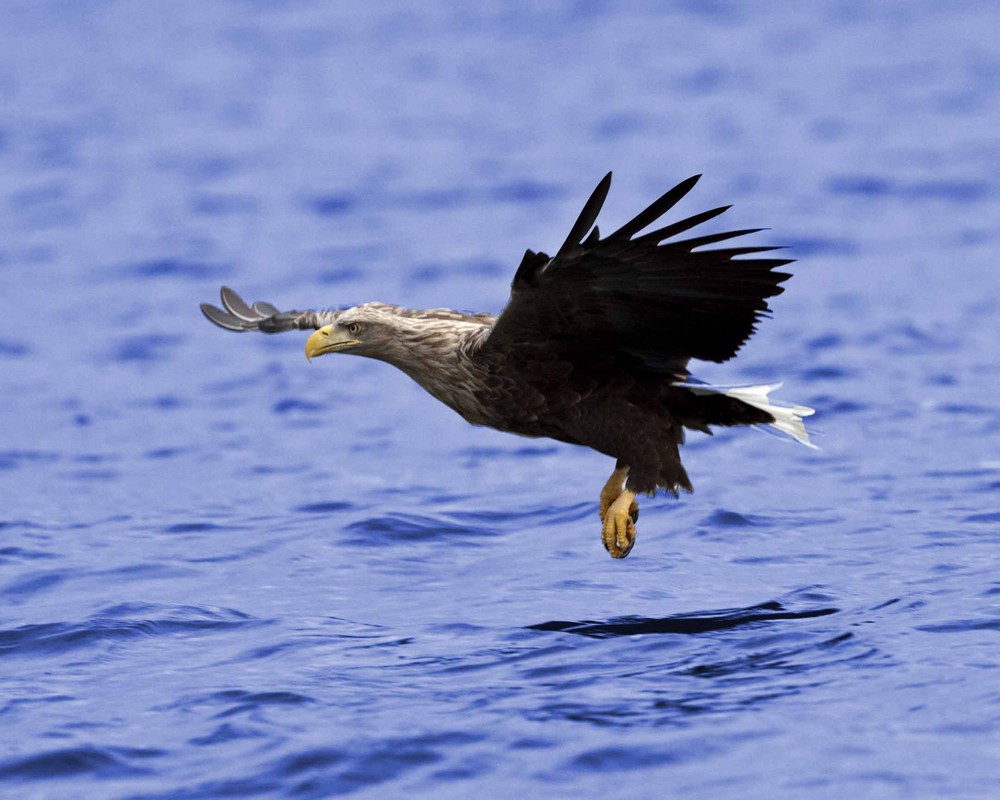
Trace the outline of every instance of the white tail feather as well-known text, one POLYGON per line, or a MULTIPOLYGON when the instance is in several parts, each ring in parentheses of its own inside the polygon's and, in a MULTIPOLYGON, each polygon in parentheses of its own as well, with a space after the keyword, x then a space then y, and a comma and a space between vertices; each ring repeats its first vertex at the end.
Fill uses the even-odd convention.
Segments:
POLYGON ((783 384, 743 386, 713 386, 706 384, 680 383, 675 385, 684 387, 696 394, 722 394, 737 399, 746 404, 771 414, 775 421, 767 425, 809 447, 816 448, 810 441, 803 419, 815 413, 814 409, 800 405, 777 405, 770 402, 768 398, 769 393, 780 388, 783 384))

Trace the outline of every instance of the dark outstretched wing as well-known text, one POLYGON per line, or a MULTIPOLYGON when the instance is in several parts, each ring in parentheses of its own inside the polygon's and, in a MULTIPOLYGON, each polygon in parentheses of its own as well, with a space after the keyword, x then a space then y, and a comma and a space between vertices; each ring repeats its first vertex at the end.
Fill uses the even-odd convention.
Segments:
POLYGON ((199 306, 205 316, 216 325, 225 329, 239 332, 248 331, 259 331, 270 334, 299 329, 317 329, 333 322, 337 312, 329 311, 298 311, 282 312, 269 303, 258 301, 251 306, 246 304, 240 296, 227 287, 222 287, 220 294, 224 310, 210 304, 203 303, 199 306))
POLYGON ((762 246, 701 249, 709 245, 761 230, 747 229, 666 242, 725 211, 729 206, 709 210, 636 237, 639 232, 653 223, 688 193, 701 176, 695 176, 677 185, 629 222, 602 240, 594 224, 610 187, 610 172, 597 186, 555 258, 528 250, 514 276, 510 301, 498 317, 481 352, 516 352, 519 348, 546 345, 568 355, 611 354, 632 362, 637 368, 658 372, 682 372, 690 358, 719 362, 731 359, 754 331, 756 322, 770 310, 765 299, 783 292, 779 284, 791 275, 773 271, 791 259, 745 257, 782 248, 762 246))

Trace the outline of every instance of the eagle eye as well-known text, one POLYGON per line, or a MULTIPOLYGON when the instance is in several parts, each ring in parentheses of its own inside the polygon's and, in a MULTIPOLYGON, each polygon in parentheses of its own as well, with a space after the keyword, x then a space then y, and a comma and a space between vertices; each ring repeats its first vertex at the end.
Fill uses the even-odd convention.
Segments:
POLYGON ((355 322, 356 323, 351 323, 347 326, 347 330, 353 335, 357 335, 361 330, 361 325, 355 322))

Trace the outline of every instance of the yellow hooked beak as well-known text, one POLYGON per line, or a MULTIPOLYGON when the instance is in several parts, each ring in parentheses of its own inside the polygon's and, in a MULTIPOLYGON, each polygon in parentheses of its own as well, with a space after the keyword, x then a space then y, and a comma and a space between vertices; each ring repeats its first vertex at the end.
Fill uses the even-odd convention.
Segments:
POLYGON ((317 330, 309 336, 305 344, 305 356, 310 360, 314 357, 349 348, 360 344, 359 340, 346 338, 343 331, 338 331, 334 325, 327 325, 317 330))

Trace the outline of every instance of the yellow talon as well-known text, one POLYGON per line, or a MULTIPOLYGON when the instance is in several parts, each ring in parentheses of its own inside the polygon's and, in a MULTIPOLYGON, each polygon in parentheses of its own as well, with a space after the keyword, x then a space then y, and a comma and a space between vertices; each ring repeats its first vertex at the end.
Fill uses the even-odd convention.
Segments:
POLYGON ((606 549, 613 558, 621 559, 626 557, 634 545, 636 537, 636 531, 634 521, 638 515, 638 509, 633 491, 624 490, 607 508, 603 519, 602 540, 606 549))

